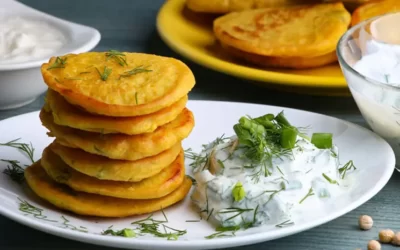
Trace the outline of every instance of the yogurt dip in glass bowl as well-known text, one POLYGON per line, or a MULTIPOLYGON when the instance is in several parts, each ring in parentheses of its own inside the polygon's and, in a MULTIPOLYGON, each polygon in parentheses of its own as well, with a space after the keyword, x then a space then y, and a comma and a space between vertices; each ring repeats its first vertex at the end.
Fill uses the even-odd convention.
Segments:
POLYGON ((340 66, 348 84, 348 86, 357 105, 364 118, 372 130, 389 142, 395 152, 397 161, 400 163, 400 27, 400 12, 396 12, 383 15, 369 19, 354 26, 345 33, 340 40, 337 47, 337 54, 340 66))

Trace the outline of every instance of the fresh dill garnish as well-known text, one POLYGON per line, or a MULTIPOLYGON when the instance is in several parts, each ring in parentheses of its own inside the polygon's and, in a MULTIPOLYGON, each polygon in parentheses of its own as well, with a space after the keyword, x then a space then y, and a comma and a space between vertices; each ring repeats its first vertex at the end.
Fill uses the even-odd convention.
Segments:
POLYGON ((24 180, 24 168, 22 168, 19 164, 20 162, 16 160, 7 160, 1 159, 1 161, 9 163, 11 165, 7 165, 7 169, 4 170, 3 173, 9 176, 11 179, 19 184, 21 184, 24 180))
POLYGON ((126 61, 126 55, 123 53, 119 51, 115 50, 109 50, 109 51, 105 53, 106 57, 106 61, 108 61, 110 59, 114 59, 118 64, 122 66, 126 66, 128 65, 126 61))
POLYGON ((56 222, 58 221, 48 219, 48 217, 44 215, 43 214, 43 209, 38 208, 34 206, 26 201, 19 198, 17 199, 20 201, 19 206, 19 210, 27 215, 28 214, 32 215, 33 217, 39 219, 51 222, 56 222))
POLYGON ((200 222, 202 220, 187 220, 184 222, 200 222))
POLYGON ((148 67, 144 68, 142 64, 141 66, 139 66, 131 70, 127 71, 122 74, 121 73, 119 78, 127 77, 141 73, 150 72, 152 72, 152 70, 147 69, 148 67))
POLYGON ((212 234, 208 236, 205 236, 206 239, 211 239, 225 237, 230 237, 235 236, 235 234, 239 229, 240 231, 240 227, 241 226, 220 227, 222 226, 216 228, 216 230, 217 232, 212 234), (228 234, 229 233, 231 234, 228 234))
POLYGON ((101 72, 100 72, 98 68, 96 68, 97 71, 100 76, 101 80, 106 81, 110 74, 111 74, 112 70, 113 69, 106 67, 108 66, 105 66, 102 74, 101 72))
POLYGON ((331 156, 335 158, 337 158, 337 156, 338 156, 336 152, 333 151, 333 149, 331 149, 331 156))
POLYGON ((225 168, 225 167, 224 163, 220 160, 218 159, 217 161, 221 168, 225 168))
POLYGON ((119 230, 116 231, 111 229, 112 228, 108 228, 108 229, 102 232, 101 234, 103 235, 107 235, 118 236, 125 237, 129 238, 136 237, 136 234, 134 230, 127 228, 126 228, 119 230))
POLYGON ((277 167, 278 171, 282 174, 281 175, 285 176, 284 175, 282 171, 279 167, 278 165, 277 167))
POLYGON ((87 74, 92 73, 88 71, 84 71, 86 72, 81 72, 78 74, 87 74))
POLYGON ((137 106, 138 104, 138 94, 136 91, 135 96, 135 100, 137 106))
POLYGON ((324 173, 322 173, 322 176, 331 184, 335 184, 339 185, 339 183, 335 180, 332 179, 324 173))
POLYGON ((79 227, 79 228, 69 223, 71 222, 67 219, 66 219, 64 215, 61 216, 61 217, 63 221, 63 228, 67 228, 73 230, 73 231, 77 231, 86 233, 89 231, 84 227, 79 227))
POLYGON ((188 165, 191 167, 204 166, 208 164, 208 161, 209 157, 207 153, 205 156, 203 156, 194 152, 193 151, 191 148, 189 148, 185 150, 185 157, 193 161, 188 165))
POLYGON ((33 158, 34 153, 34 149, 31 142, 30 144, 24 143, 19 143, 20 138, 16 138, 18 139, 15 139, 5 143, 0 143, 0 146, 6 146, 18 149, 27 155, 28 157, 31 161, 33 163, 35 162, 33 158))
POLYGON ((308 192, 299 202, 299 204, 300 204, 309 197, 315 195, 313 191, 313 188, 311 187, 308 192))
POLYGON ((193 177, 189 175, 186 175, 187 178, 191 179, 193 185, 196 185, 197 183, 196 179, 193 177))
POLYGON ((212 208, 208 215, 206 219, 207 222, 213 213, 214 211, 214 208, 212 208))
POLYGON ((306 174, 312 171, 314 169, 312 168, 310 169, 306 172, 306 174))
POLYGON ((133 225, 137 225, 138 229, 141 234, 151 234, 157 237, 166 238, 168 239, 166 240, 177 240, 179 236, 181 236, 187 233, 187 231, 185 230, 180 230, 172 228, 163 224, 168 222, 168 219, 163 210, 161 208, 161 211, 164 217, 164 220, 157 220, 153 219, 153 214, 150 215, 145 219, 137 221, 130 223, 133 225), (161 231, 160 226, 162 226, 163 230, 164 231, 161 231), (167 230, 168 228, 169 232, 167 230))
POLYGON ((357 169, 354 164, 352 160, 350 160, 350 161, 346 163, 343 167, 339 168, 339 170, 338 170, 342 180, 343 179, 344 179, 346 175, 347 171, 354 170, 356 170, 357 169))
POLYGON ((255 209, 250 208, 246 209, 234 207, 229 207, 231 208, 224 208, 217 212, 220 214, 232 214, 233 212, 233 215, 227 219, 225 220, 228 221, 237 217, 238 216, 242 215, 245 212, 253 211, 255 209))
POLYGON ((294 221, 293 223, 291 220, 287 220, 281 223, 276 225, 276 227, 282 228, 285 227, 289 226, 294 225, 294 221))
POLYGON ((47 70, 49 70, 57 68, 65 68, 65 64, 67 60, 67 58, 64 59, 60 57, 57 57, 54 63, 47 68, 47 70))
POLYGON ((222 134, 222 135, 218 137, 212 141, 208 144, 204 144, 202 145, 203 149, 207 149, 216 147, 217 145, 225 143, 229 138, 224 136, 226 135, 224 134, 222 134))
POLYGON ((386 74, 384 74, 384 76, 386 83, 389 83, 389 79, 390 75, 386 74))

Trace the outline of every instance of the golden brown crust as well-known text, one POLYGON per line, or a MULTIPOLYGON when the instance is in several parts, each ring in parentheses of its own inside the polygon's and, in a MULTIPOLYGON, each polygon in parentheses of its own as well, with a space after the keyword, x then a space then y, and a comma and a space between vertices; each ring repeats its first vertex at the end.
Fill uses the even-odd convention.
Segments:
POLYGON ((353 12, 352 17, 351 25, 353 26, 367 19, 377 16, 382 15, 386 13, 399 11, 400 9, 400 1, 396 0, 380 0, 382 1, 368 3, 360 6, 353 12))
POLYGON ((331 52, 325 55, 318 56, 314 57, 271 57, 254 54, 238 50, 234 48, 227 45, 222 44, 223 48, 229 53, 236 57, 253 64, 263 67, 275 67, 280 68, 301 69, 305 69, 319 67, 330 64, 337 61, 336 51, 331 52))
POLYGON ((323 55, 334 51, 337 43, 340 38, 346 31, 350 23, 351 16, 340 1, 336 3, 320 4, 282 8, 269 8, 237 12, 233 12, 218 18, 214 22, 213 29, 217 39, 226 44, 242 51, 266 56, 283 57, 287 56, 296 57, 313 57, 323 55))
POLYGON ((113 117, 91 114, 75 106, 70 104, 59 94, 53 90, 49 89, 46 96, 46 105, 49 106, 47 110, 52 112, 55 124, 72 127, 77 129, 105 134, 112 133, 120 133, 130 135, 148 133, 153 132, 158 127, 174 120, 182 111, 184 109, 188 99, 187 95, 182 98, 177 102, 172 104, 172 105, 151 114, 141 116, 129 117, 113 117))
POLYGON ((158 128, 152 133, 136 135, 110 134, 102 134, 78 130, 63 126, 56 125, 53 121, 52 114, 43 110, 40 113, 40 118, 44 126, 50 131, 49 135, 56 137, 56 142, 68 147, 79 148, 89 153, 104 156, 111 159, 128 160, 132 161, 156 155, 170 148, 185 139, 191 132, 194 126, 194 118, 192 112, 185 108, 175 120, 158 128))
POLYGON ((92 194, 81 192, 77 192, 65 185, 57 183, 50 178, 43 169, 39 161, 25 169, 25 177, 27 182, 30 187, 38 196, 59 208, 76 213, 76 214, 103 217, 124 217, 149 213, 168 207, 184 199, 191 187, 192 183, 189 178, 185 178, 181 186, 168 195, 158 199, 142 200, 137 200, 123 199, 92 194))
POLYGON ((70 54, 60 57, 52 57, 49 62, 42 65, 41 70, 45 83, 52 89, 64 96, 68 102, 79 106, 92 113, 109 116, 123 117, 128 116, 138 116, 153 113, 169 106, 181 99, 192 89, 195 83, 195 79, 190 69, 181 61, 171 58, 139 53, 124 53, 127 65, 122 66, 114 59, 107 59, 107 52, 87 52, 79 54, 70 54), (134 74, 120 78, 127 72, 138 68, 149 71, 134 74), (51 68, 58 60, 65 60, 61 68, 51 68), (100 75, 107 69, 111 70, 109 76, 103 79, 100 75))
POLYGON ((41 160, 41 164, 44 169, 51 178, 58 183, 65 184, 75 190, 88 193, 127 199, 152 199, 162 197, 172 192, 182 184, 185 174, 183 150, 181 151, 177 158, 166 168, 157 174, 139 182, 128 182, 101 180, 83 174, 71 168, 63 162, 61 158, 57 155, 48 147, 43 152, 41 160))
POLYGON ((117 160, 111 159, 101 156, 88 153, 80 149, 67 147, 61 145, 56 143, 49 144, 49 148, 56 154, 70 167, 83 174, 94 177, 101 180, 122 181, 137 182, 155 175, 171 164, 175 160, 182 149, 181 147, 181 143, 179 143, 157 155, 145 158, 135 161, 117 160))

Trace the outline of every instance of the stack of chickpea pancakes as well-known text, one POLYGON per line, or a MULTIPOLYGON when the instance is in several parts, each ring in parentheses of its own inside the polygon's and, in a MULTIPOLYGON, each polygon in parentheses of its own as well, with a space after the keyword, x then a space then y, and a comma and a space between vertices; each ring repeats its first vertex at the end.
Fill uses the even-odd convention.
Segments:
POLYGON ((194 118, 192 112, 186 108, 189 91, 195 86, 195 79, 189 68, 181 61, 171 58, 139 53, 126 53, 111 50, 107 52, 90 52, 79 54, 70 54, 53 58, 41 68, 44 80, 49 87, 45 104, 40 113, 40 118, 44 127, 48 129, 48 135, 56 139, 44 149, 41 159, 25 170, 25 177, 30 187, 37 195, 58 207, 78 214, 105 217, 121 217, 148 213, 163 209, 184 199, 191 187, 192 182, 185 174, 184 155, 181 143, 191 132, 194 126, 194 118))

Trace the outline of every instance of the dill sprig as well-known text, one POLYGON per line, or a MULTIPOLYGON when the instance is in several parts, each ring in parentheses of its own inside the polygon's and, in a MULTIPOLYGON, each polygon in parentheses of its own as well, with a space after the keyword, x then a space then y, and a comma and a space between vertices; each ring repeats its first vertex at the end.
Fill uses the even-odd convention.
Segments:
POLYGON ((299 201, 299 205, 300 204, 309 197, 315 195, 314 191, 313 193, 313 188, 311 187, 308 192, 305 196, 306 197, 304 197, 299 201))
POLYGON ((6 162, 10 164, 11 165, 7 165, 7 169, 4 170, 3 173, 9 176, 11 179, 19 184, 21 184, 24 180, 24 168, 22 168, 19 164, 20 162, 16 160, 8 160, 0 159, 0 161, 6 162))
POLYGON ((106 230, 105 230, 100 234, 104 235, 108 235, 117 236, 125 237, 129 238, 136 237, 136 234, 134 230, 127 228, 125 228, 120 230, 116 230, 110 229, 113 227, 111 226, 106 230))
POLYGON ((119 51, 115 50, 110 50, 105 54, 106 56, 106 61, 108 61, 110 59, 114 59, 118 64, 122 66, 126 66, 128 65, 126 61, 126 55, 123 53, 119 51))
POLYGON ((281 228, 289 226, 294 225, 294 221, 293 223, 291 220, 287 220, 281 223, 276 225, 276 227, 281 228))
POLYGON ((88 231, 86 227, 80 226, 79 228, 71 224, 69 220, 65 218, 66 217, 62 215, 61 217, 63 221, 63 228, 67 228, 73 230, 73 231, 77 231, 87 233, 88 231))
POLYGON ((207 236, 204 237, 207 239, 211 239, 225 237, 230 237, 235 236, 235 234, 239 229, 240 231, 240 226, 234 226, 232 227, 217 227, 216 230, 217 232, 207 236), (228 234, 229 233, 231 234, 228 234))
POLYGON ((47 70, 49 70, 57 68, 65 68, 65 63, 66 65, 67 58, 56 57, 56 59, 54 63, 47 68, 47 70))
POLYGON ((56 222, 58 221, 48 219, 48 217, 44 215, 43 214, 43 209, 38 208, 34 206, 26 201, 19 198, 17 199, 20 201, 19 205, 19 209, 20 211, 26 213, 24 214, 29 214, 33 216, 35 218, 51 222, 56 222))
POLYGON ((100 72, 98 68, 96 68, 97 71, 101 79, 101 80, 106 81, 111 73, 112 71, 112 69, 107 67, 108 66, 105 66, 102 74, 101 72, 100 72))
POLYGON ((161 211, 164 217, 164 220, 157 220, 153 219, 153 214, 149 215, 146 219, 136 221, 131 223, 133 225, 137 225, 138 227, 139 232, 143 234, 151 234, 157 237, 166 238, 168 239, 166 240, 177 240, 179 236, 181 236, 187 233, 187 231, 185 230, 179 230, 165 225, 164 223, 168 223, 168 219, 163 210, 161 208, 161 211), (160 225, 161 226, 163 230, 160 229, 160 225))
POLYGON ((225 220, 228 221, 233 219, 236 218, 236 217, 241 215, 245 212, 253 211, 255 209, 250 208, 246 209, 234 207, 229 207, 231 208, 224 208, 217 212, 220 214, 228 214, 235 213, 230 217, 225 220))
POLYGON ((27 155, 33 164, 35 162, 33 158, 34 152, 35 149, 33 148, 32 143, 29 144, 25 143, 21 143, 17 142, 22 138, 19 138, 15 139, 5 143, 0 143, 0 146, 6 146, 18 149, 27 155))
POLYGON ((150 72, 152 72, 152 70, 146 69, 149 67, 143 67, 143 65, 141 65, 131 70, 127 71, 122 74, 121 73, 119 78, 127 77, 141 73, 150 72))
POLYGON ((344 179, 348 171, 355 170, 357 169, 354 164, 352 160, 350 160, 350 161, 346 163, 343 167, 339 168, 339 170, 338 170, 342 180, 343 179, 344 179))
POLYGON ((322 173, 322 176, 331 184, 335 184, 339 185, 339 183, 335 180, 332 179, 324 173, 322 173))
POLYGON ((185 157, 193 161, 189 164, 189 166, 194 168, 198 166, 203 166, 204 168, 207 164, 208 166, 209 158, 209 154, 203 155, 195 153, 191 148, 189 148, 185 150, 185 157))

